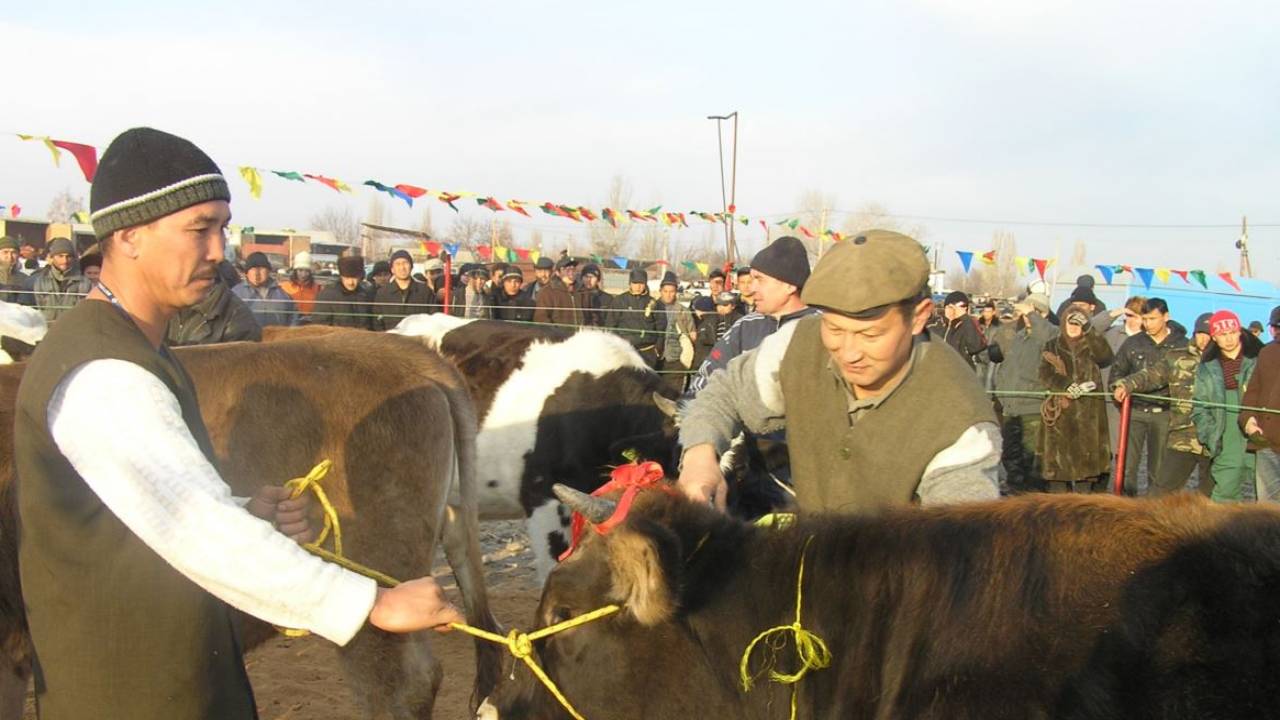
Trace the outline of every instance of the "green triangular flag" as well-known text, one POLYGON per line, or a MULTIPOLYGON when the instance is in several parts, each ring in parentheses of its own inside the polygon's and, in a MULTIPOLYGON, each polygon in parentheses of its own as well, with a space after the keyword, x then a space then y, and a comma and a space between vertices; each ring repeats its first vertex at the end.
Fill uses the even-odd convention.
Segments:
POLYGON ((662 206, 658 205, 651 208, 647 211, 650 214, 655 214, 661 210, 662 206))
POLYGON ((790 229, 795 230, 799 224, 799 219, 793 219, 787 224, 790 229))
POLYGON ((1207 289, 1206 273, 1201 270, 1190 270, 1189 273, 1205 289, 1207 289))
POLYGON ((286 172, 278 171, 270 171, 274 174, 285 179, 293 180, 301 182, 305 182, 305 178, 299 173, 291 171, 286 172))

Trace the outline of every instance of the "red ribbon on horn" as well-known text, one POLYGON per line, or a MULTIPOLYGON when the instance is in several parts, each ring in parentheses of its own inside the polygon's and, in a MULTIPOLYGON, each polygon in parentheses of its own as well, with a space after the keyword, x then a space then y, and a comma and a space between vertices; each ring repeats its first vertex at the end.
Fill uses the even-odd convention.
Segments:
MULTIPOLYGON (((612 515, 603 522, 592 526, 597 534, 603 535, 626 519, 636 495, 643 489, 658 488, 670 494, 675 494, 671 487, 663 483, 665 472, 659 463, 650 461, 639 463, 631 463, 619 466, 613 470, 609 481, 590 494, 597 497, 621 490, 622 494, 612 515)), ((572 516, 570 547, 558 557, 558 561, 562 561, 574 552, 579 544, 587 523, 585 518, 575 510, 572 516)))

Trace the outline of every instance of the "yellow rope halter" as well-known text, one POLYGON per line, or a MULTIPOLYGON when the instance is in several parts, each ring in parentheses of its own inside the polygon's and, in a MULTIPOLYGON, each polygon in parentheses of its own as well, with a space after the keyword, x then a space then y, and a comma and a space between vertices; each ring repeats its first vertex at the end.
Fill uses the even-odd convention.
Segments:
POLYGON ((772 652, 767 663, 769 679, 774 682, 791 685, 790 718, 796 720, 798 683, 810 670, 824 669, 831 664, 831 654, 823 639, 804 628, 802 622, 803 586, 805 555, 814 538, 810 536, 806 540, 802 549, 797 577, 795 619, 791 624, 772 627, 758 634, 745 649, 740 662, 740 678, 744 692, 752 691, 755 679, 750 670, 750 658, 758 643, 783 633, 793 632, 796 652, 800 659, 800 668, 794 673, 781 673, 773 669, 780 643, 769 642, 765 645, 772 652))
MULTIPOLYGON (((320 483, 333 465, 327 459, 316 465, 305 477, 292 479, 284 485, 291 490, 291 500, 309 490, 314 493, 323 510, 323 529, 315 541, 302 545, 308 552, 371 579, 386 587, 394 587, 400 584, 399 580, 347 558, 343 555, 341 524, 336 510, 329 500, 320 483), (334 549, 330 551, 321 546, 332 532, 334 549)), ((618 612, 621 608, 616 605, 610 605, 527 634, 513 629, 505 637, 464 623, 450 623, 450 627, 477 638, 505 646, 513 657, 523 661, 534 675, 575 720, 586 720, 575 709, 556 685, 532 657, 532 642, 591 622, 618 612)), ((284 628, 276 628, 287 637, 299 637, 310 635, 309 631, 284 628)))

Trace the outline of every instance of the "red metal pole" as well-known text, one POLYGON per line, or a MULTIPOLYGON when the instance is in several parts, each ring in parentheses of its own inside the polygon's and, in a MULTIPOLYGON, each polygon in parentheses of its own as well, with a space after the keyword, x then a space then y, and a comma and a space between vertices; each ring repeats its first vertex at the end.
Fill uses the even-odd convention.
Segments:
POLYGON ((452 286, 452 261, 451 254, 447 251, 441 250, 441 256, 443 260, 444 274, 444 286, 443 313, 448 314, 450 306, 452 286))
POLYGON ((1125 459, 1127 448, 1131 403, 1131 398, 1127 393, 1120 407, 1120 425, 1117 446, 1117 453, 1115 474, 1113 478, 1113 493, 1118 496, 1123 494, 1123 488, 1125 468, 1125 459))

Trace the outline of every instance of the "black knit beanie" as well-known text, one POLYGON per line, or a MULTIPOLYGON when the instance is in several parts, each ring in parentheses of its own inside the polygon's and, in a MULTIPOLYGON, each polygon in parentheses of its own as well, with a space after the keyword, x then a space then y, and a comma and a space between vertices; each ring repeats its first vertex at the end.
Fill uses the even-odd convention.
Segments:
POLYGON ((98 239, 107 237, 117 230, 143 225, 197 204, 215 200, 230 201, 229 188, 217 165, 202 151, 188 140, 150 128, 132 128, 114 139, 104 153, 91 186, 90 197, 91 221, 98 239))
POLYGON ((778 280, 795 286, 798 290, 803 288, 810 274, 810 269, 807 251, 799 239, 789 236, 782 236, 755 255, 751 263, 751 269, 778 280))
POLYGON ((269 259, 263 252, 253 252, 247 257, 245 265, 246 270, 257 268, 264 268, 269 271, 273 270, 269 259))

